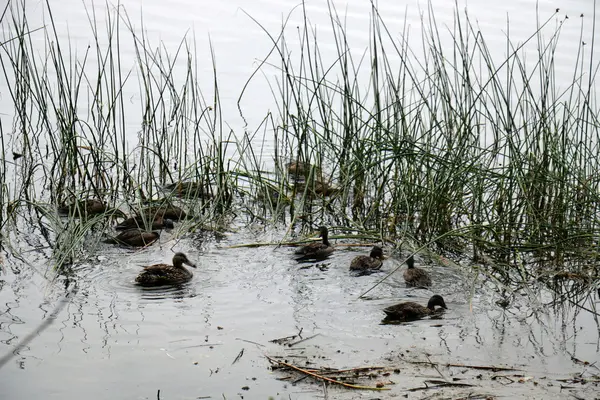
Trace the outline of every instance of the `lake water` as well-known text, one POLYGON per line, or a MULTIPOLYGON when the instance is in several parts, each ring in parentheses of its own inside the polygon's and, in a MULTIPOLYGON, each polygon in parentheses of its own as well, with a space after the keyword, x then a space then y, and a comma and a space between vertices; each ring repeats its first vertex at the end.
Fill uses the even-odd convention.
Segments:
MULTIPOLYGON (((322 384, 281 380, 291 373, 270 371, 265 355, 280 356, 300 364, 345 368, 381 365, 401 373, 366 381, 396 381, 389 392, 378 393, 329 387, 329 397, 334 399, 426 398, 434 392, 407 390, 422 386, 425 379, 444 379, 476 386, 448 388, 439 393, 452 398, 496 393, 507 398, 598 398, 597 382, 600 343, 598 326, 593 314, 571 308, 544 310, 540 304, 531 303, 524 287, 506 310, 495 305, 500 296, 488 287, 482 276, 456 266, 442 266, 436 260, 418 259, 435 274, 432 290, 406 289, 399 272, 372 292, 367 300, 358 297, 382 277, 381 273, 355 279, 346 269, 352 257, 365 251, 363 247, 339 248, 327 265, 302 267, 293 260, 287 247, 231 248, 237 244, 279 241, 286 232, 258 227, 244 228, 223 238, 196 234, 179 239, 167 232, 158 244, 138 252, 106 245, 75 264, 74 277, 55 277, 40 243, 26 235, 10 245, 28 251, 19 258, 4 252, 0 280, 0 355, 12 352, 16 345, 48 318, 68 290, 76 289, 48 328, 38 334, 3 367, 0 376, 0 399, 155 399, 160 389, 160 399, 315 399, 324 397, 322 384), (199 266, 192 281, 182 287, 155 291, 138 288, 133 283, 141 265, 169 261, 174 251, 183 251, 199 266), (382 308, 405 298, 424 303, 433 292, 443 295, 450 308, 443 318, 402 325, 381 325, 382 308), (518 371, 493 373, 467 368, 429 367, 409 361, 515 367, 518 371), (296 334, 302 329, 302 338, 318 335, 291 349, 269 341, 296 334), (567 381, 578 374, 592 381, 584 384, 567 381)), ((252 80, 240 103, 248 124, 240 117, 237 103, 242 88, 273 46, 263 29, 276 36, 288 15, 287 41, 294 42, 304 18, 297 2, 285 1, 123 1, 119 3, 136 29, 144 28, 152 47, 164 46, 165 54, 174 54, 185 36, 195 48, 203 93, 213 92, 213 49, 224 119, 233 130, 255 129, 268 111, 276 110, 268 79, 280 74, 274 66, 252 80)), ((526 0, 480 1, 459 2, 460 12, 465 8, 501 62, 506 46, 507 22, 513 44, 524 41, 535 32, 537 15, 543 22, 558 10, 555 25, 565 20, 556 59, 557 71, 572 83, 573 54, 581 40, 592 44, 594 0, 540 1, 526 0)), ((106 23, 106 5, 102 2, 50 0, 59 37, 68 39, 74 54, 81 58, 92 41, 88 16, 93 12, 100 32, 106 23)), ((392 34, 399 34, 407 25, 414 48, 418 49, 422 13, 427 14, 427 2, 378 1, 378 9, 392 34)), ((357 60, 368 47, 371 5, 368 1, 332 2, 343 20, 357 60)), ((318 32, 321 53, 335 57, 327 1, 306 1, 307 18, 318 32)), ((134 142, 141 125, 141 98, 137 77, 127 85, 127 128, 134 142)), ((0 81, 0 117, 4 132, 9 132, 14 114, 6 81, 0 81)), ((434 0, 432 7, 439 27, 452 27, 455 2, 434 0)), ((30 27, 41 26, 49 17, 42 2, 28 1, 27 6, 30 27)), ((135 58, 131 37, 124 36, 121 49, 123 67, 132 69, 135 58)), ((403 258, 398 254, 385 263, 385 273, 398 266, 403 258)), ((32 39, 43 54, 43 35, 34 33, 32 39)), ((597 309, 598 297, 590 297, 584 306, 597 309)), ((449 40, 448 31, 440 30, 441 40, 449 40)), ((7 142, 8 148, 19 150, 17 142, 7 142)), ((96 63, 95 54, 89 55, 88 65, 96 63)))

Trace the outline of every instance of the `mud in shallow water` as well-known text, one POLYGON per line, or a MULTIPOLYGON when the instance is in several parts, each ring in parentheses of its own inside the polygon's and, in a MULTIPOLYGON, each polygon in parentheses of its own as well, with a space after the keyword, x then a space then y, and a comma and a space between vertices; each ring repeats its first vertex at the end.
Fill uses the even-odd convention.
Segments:
MULTIPOLYGON (((208 237, 172 242, 165 236, 158 245, 137 252, 107 245, 99 256, 77 265, 68 284, 60 277, 53 282, 45 264, 28 264, 7 256, 0 282, 0 352, 8 353, 49 316, 63 297, 66 287, 78 289, 52 323, 4 366, 0 375, 0 399, 107 399, 156 399, 160 389, 160 399, 268 399, 308 399, 467 398, 503 397, 508 398, 598 398, 599 355, 599 330, 592 314, 568 308, 558 310, 532 304, 528 295, 517 299, 505 310, 494 303, 499 298, 471 272, 419 262, 432 273, 434 284, 431 290, 405 288, 400 270, 362 299, 358 297, 400 263, 394 257, 385 261, 381 273, 353 278, 347 269, 352 258, 367 248, 339 248, 330 259, 317 265, 296 263, 292 257, 293 249, 284 247, 228 248, 235 244, 280 240, 284 232, 273 232, 259 236, 250 232, 232 234, 220 241, 208 237), (281 369, 271 370, 266 355, 305 368, 352 368, 375 366, 386 368, 375 375, 358 379, 356 383, 370 387, 382 382, 389 390, 376 392, 325 385, 310 378, 301 379, 303 374, 281 369), (133 282, 142 265, 170 261, 174 251, 183 251, 198 265, 192 281, 182 286, 151 289, 136 287, 133 282), (443 317, 396 325, 381 325, 383 307, 408 299, 425 304, 432 293, 442 294, 449 308, 443 317), (273 343, 276 339, 299 334, 293 341, 305 340, 294 345, 273 343), (468 366, 510 366, 514 371, 475 369, 468 366), (440 381, 473 386, 435 387, 440 381), (567 380, 582 376, 587 382, 567 380)), ((593 298, 587 308, 598 306, 598 298, 593 298)))

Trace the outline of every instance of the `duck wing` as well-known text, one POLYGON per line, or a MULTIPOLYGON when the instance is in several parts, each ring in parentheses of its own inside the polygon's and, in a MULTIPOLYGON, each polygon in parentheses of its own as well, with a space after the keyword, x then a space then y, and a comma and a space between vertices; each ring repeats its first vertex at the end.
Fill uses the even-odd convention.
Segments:
POLYGON ((357 271, 371 270, 375 270, 380 269, 382 265, 382 261, 378 259, 368 256, 362 255, 354 258, 351 263, 350 270, 357 271))
POLYGON ((172 265, 166 264, 156 264, 144 267, 144 269, 142 273, 146 273, 156 275, 165 276, 171 274, 172 274, 175 269, 172 265))
POLYGON ((409 320, 418 319, 423 317, 429 314, 429 309, 417 303, 411 302, 403 302, 383 309, 384 313, 386 313, 386 318, 390 319, 399 320, 409 320))
POLYGON ((430 276, 426 271, 419 268, 410 268, 405 270, 403 276, 405 281, 408 286, 425 287, 431 286, 432 282, 430 276))

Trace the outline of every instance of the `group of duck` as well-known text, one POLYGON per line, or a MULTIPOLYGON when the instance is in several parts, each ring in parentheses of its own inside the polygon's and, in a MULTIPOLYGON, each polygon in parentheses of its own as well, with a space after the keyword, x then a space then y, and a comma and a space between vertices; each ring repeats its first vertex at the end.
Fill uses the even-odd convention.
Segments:
MULTIPOLYGON (((444 299, 439 295, 434 295, 429 300, 426 307, 415 302, 402 302, 388 307, 382 310, 386 315, 385 321, 408 321, 422 318, 440 313, 442 309, 447 309, 444 299), (436 306, 441 307, 436 310, 436 306)), ((319 228, 320 242, 314 242, 297 249, 295 252, 298 261, 313 260, 324 260, 334 252, 334 247, 330 244, 327 226, 323 226, 319 228)), ((351 261, 349 269, 359 275, 364 275, 369 274, 378 270, 382 267, 384 258, 383 248, 375 245, 368 256, 362 255, 356 257, 351 261)), ((432 283, 430 275, 424 270, 414 266, 415 262, 414 257, 412 256, 407 259, 407 269, 404 271, 403 276, 407 286, 422 288, 430 287, 432 283)))
MULTIPOLYGON (((125 219, 114 227, 116 231, 122 231, 116 236, 110 237, 104 242, 134 247, 140 247, 147 246, 159 239, 161 229, 173 229, 175 222, 189 217, 182 209, 176 206, 164 205, 151 206, 144 209, 136 215, 125 219)), ((172 265, 166 264, 157 264, 144 267, 143 271, 136 277, 136 283, 145 286, 155 286, 181 284, 190 280, 193 274, 185 268, 184 263, 196 269, 196 264, 191 262, 185 254, 179 252, 174 255, 172 265)), ((58 210, 60 214, 82 217, 110 213, 111 211, 104 203, 96 199, 89 199, 79 201, 68 206, 62 207, 58 210)), ((125 216, 120 210, 111 210, 118 216, 125 216)))

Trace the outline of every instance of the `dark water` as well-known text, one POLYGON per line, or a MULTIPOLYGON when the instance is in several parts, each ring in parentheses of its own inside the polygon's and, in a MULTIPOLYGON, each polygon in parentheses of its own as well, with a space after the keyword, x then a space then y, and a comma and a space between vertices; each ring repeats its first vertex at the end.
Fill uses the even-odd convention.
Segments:
MULTIPOLYGON (((422 386, 425 379, 458 378, 477 387, 444 389, 440 393, 457 397, 471 393, 493 393, 509 397, 560 398, 575 394, 587 399, 597 395, 597 387, 590 383, 561 391, 559 379, 582 373, 587 377, 600 374, 596 367, 578 365, 570 356, 592 363, 600 361, 598 327, 590 313, 581 312, 575 319, 571 308, 563 311, 536 309, 527 296, 518 297, 506 311, 494 304, 498 297, 480 278, 469 271, 418 261, 433 272, 434 285, 431 290, 405 288, 400 271, 368 294, 367 300, 357 297, 400 263, 395 257, 385 261, 383 273, 352 278, 347 270, 351 258, 367 249, 340 247, 329 260, 317 266, 296 263, 292 258, 293 249, 284 247, 229 248, 230 245, 279 240, 285 232, 241 231, 218 241, 210 235, 173 241, 165 234, 160 244, 135 252, 107 245, 93 258, 77 265, 69 285, 78 289, 50 326, 16 354, 0 373, 0 399, 47 399, 84 398, 155 399, 160 389, 161 399, 238 398, 314 399, 323 397, 322 385, 306 380, 296 385, 276 379, 291 374, 270 371, 265 355, 282 356, 293 362, 340 368, 387 366, 402 370, 388 378, 395 382, 390 391, 376 393, 329 387, 329 398, 389 398, 408 393, 410 398, 424 398, 434 392, 406 392, 410 388, 422 386), (198 265, 193 281, 179 287, 148 290, 133 285, 142 264, 169 261, 174 251, 183 251, 198 265), (381 325, 382 308, 405 298, 425 303, 432 293, 442 294, 450 308, 442 318, 397 325, 381 325), (492 373, 464 368, 434 368, 412 364, 408 360, 477 365, 504 365, 522 370, 501 374, 524 375, 526 382, 507 385, 505 381, 491 380, 492 373), (318 335, 291 348, 268 341, 296 334, 302 329, 302 338, 318 335)), ((54 278, 47 264, 25 264, 8 256, 0 293, 0 352, 7 353, 49 316, 64 295, 64 278, 54 278)))

